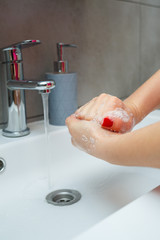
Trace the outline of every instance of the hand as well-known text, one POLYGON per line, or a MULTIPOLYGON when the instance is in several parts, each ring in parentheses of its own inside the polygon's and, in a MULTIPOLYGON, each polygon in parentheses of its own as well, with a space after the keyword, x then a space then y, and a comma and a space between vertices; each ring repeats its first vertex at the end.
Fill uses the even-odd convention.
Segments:
POLYGON ((66 119, 66 124, 68 128, 71 135, 72 144, 76 147, 88 153, 89 154, 102 159, 106 160, 106 157, 108 162, 112 162, 113 160, 112 155, 113 157, 113 149, 115 150, 117 136, 118 136, 122 135, 118 133, 114 133, 110 131, 107 131, 101 128, 101 127, 97 122, 93 121, 80 120, 75 117, 75 115, 72 115, 66 119))
POLYGON ((80 108, 75 112, 75 117, 78 119, 90 121, 94 121, 98 122, 101 126, 101 127, 111 131, 123 133, 127 132, 131 130, 135 124, 135 119, 134 117, 135 109, 131 109, 131 107, 129 107, 122 101, 118 98, 107 94, 102 94, 99 96, 94 98, 89 102, 80 108))

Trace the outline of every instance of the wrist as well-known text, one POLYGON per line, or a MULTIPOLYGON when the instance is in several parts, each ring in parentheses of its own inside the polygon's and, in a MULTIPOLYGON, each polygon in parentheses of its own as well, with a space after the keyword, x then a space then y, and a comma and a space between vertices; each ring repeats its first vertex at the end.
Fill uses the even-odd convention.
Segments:
POLYGON ((127 99, 126 99, 123 101, 126 106, 130 111, 133 115, 134 122, 134 126, 135 125, 141 121, 144 117, 142 113, 139 109, 137 105, 134 103, 129 101, 128 97, 127 99))
POLYGON ((123 134, 113 132, 97 127, 97 130, 99 131, 94 131, 95 135, 96 143, 95 151, 96 150, 93 155, 96 157, 101 159, 112 164, 120 165, 121 163, 120 164, 119 148, 119 144, 118 144, 121 138, 121 135, 123 134))

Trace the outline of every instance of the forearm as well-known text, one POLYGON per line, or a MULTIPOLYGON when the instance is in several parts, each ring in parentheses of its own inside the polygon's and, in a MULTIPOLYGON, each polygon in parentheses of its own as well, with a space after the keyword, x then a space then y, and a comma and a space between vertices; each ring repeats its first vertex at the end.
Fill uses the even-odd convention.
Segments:
POLYGON ((160 70, 159 70, 149 79, 140 87, 124 101, 125 104, 132 109, 135 113, 135 120, 136 124, 142 120, 146 115, 155 109, 158 109, 156 108, 160 107, 160 70))
POLYGON ((154 124, 138 130, 136 130, 132 132, 120 135, 118 135, 115 137, 110 139, 110 143, 109 144, 108 139, 104 140, 105 139, 101 140, 103 141, 102 145, 103 153, 101 151, 101 158, 113 164, 123 165, 128 166, 140 166, 153 167, 160 168, 160 146, 159 148, 160 140, 160 122, 154 124), (106 140, 107 144, 104 144, 106 140))
POLYGON ((72 137, 72 143, 76 146, 90 154, 96 157, 104 160, 113 164, 129 166, 143 166, 160 168, 160 146, 159 148, 160 140, 160 122, 150 125, 144 128, 139 129, 132 132, 127 133, 123 134, 115 133, 102 129, 96 122, 92 121, 79 120, 74 117, 76 116, 72 116, 67 118, 66 123, 68 127, 70 133, 72 137))

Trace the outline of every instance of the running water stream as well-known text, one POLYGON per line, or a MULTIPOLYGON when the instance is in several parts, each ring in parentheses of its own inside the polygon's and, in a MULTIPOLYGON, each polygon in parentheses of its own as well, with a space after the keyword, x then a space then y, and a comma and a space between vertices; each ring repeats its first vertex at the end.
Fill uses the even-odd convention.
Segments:
POLYGON ((48 187, 51 188, 53 184, 52 182, 51 167, 51 159, 49 141, 49 129, 48 112, 48 103, 49 93, 41 93, 43 106, 44 118, 44 122, 45 138, 45 142, 46 146, 45 148, 46 154, 45 152, 46 157, 47 165, 48 184, 48 187))

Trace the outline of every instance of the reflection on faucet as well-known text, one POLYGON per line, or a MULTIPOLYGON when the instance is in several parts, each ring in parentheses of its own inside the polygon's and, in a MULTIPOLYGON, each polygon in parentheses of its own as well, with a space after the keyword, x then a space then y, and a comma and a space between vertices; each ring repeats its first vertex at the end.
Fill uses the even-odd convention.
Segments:
POLYGON ((34 80, 27 80, 19 81, 13 80, 9 80, 7 83, 7 85, 8 89, 13 90, 19 89, 28 90, 37 90, 43 93, 44 92, 49 93, 52 88, 54 88, 55 84, 53 80, 38 81, 34 80))
POLYGON ((8 90, 8 122, 7 126, 3 131, 3 135, 9 137, 18 137, 28 135, 30 131, 26 123, 26 113, 25 94, 24 90, 37 90, 41 93, 48 93, 51 89, 55 87, 55 84, 53 80, 41 81, 24 80, 23 73, 23 69, 22 48, 24 48, 40 44, 40 40, 25 40, 25 41, 13 44, 10 46, 1 49, 3 54, 3 58, 2 63, 5 68, 6 75, 4 77, 6 82, 6 86, 8 90))

